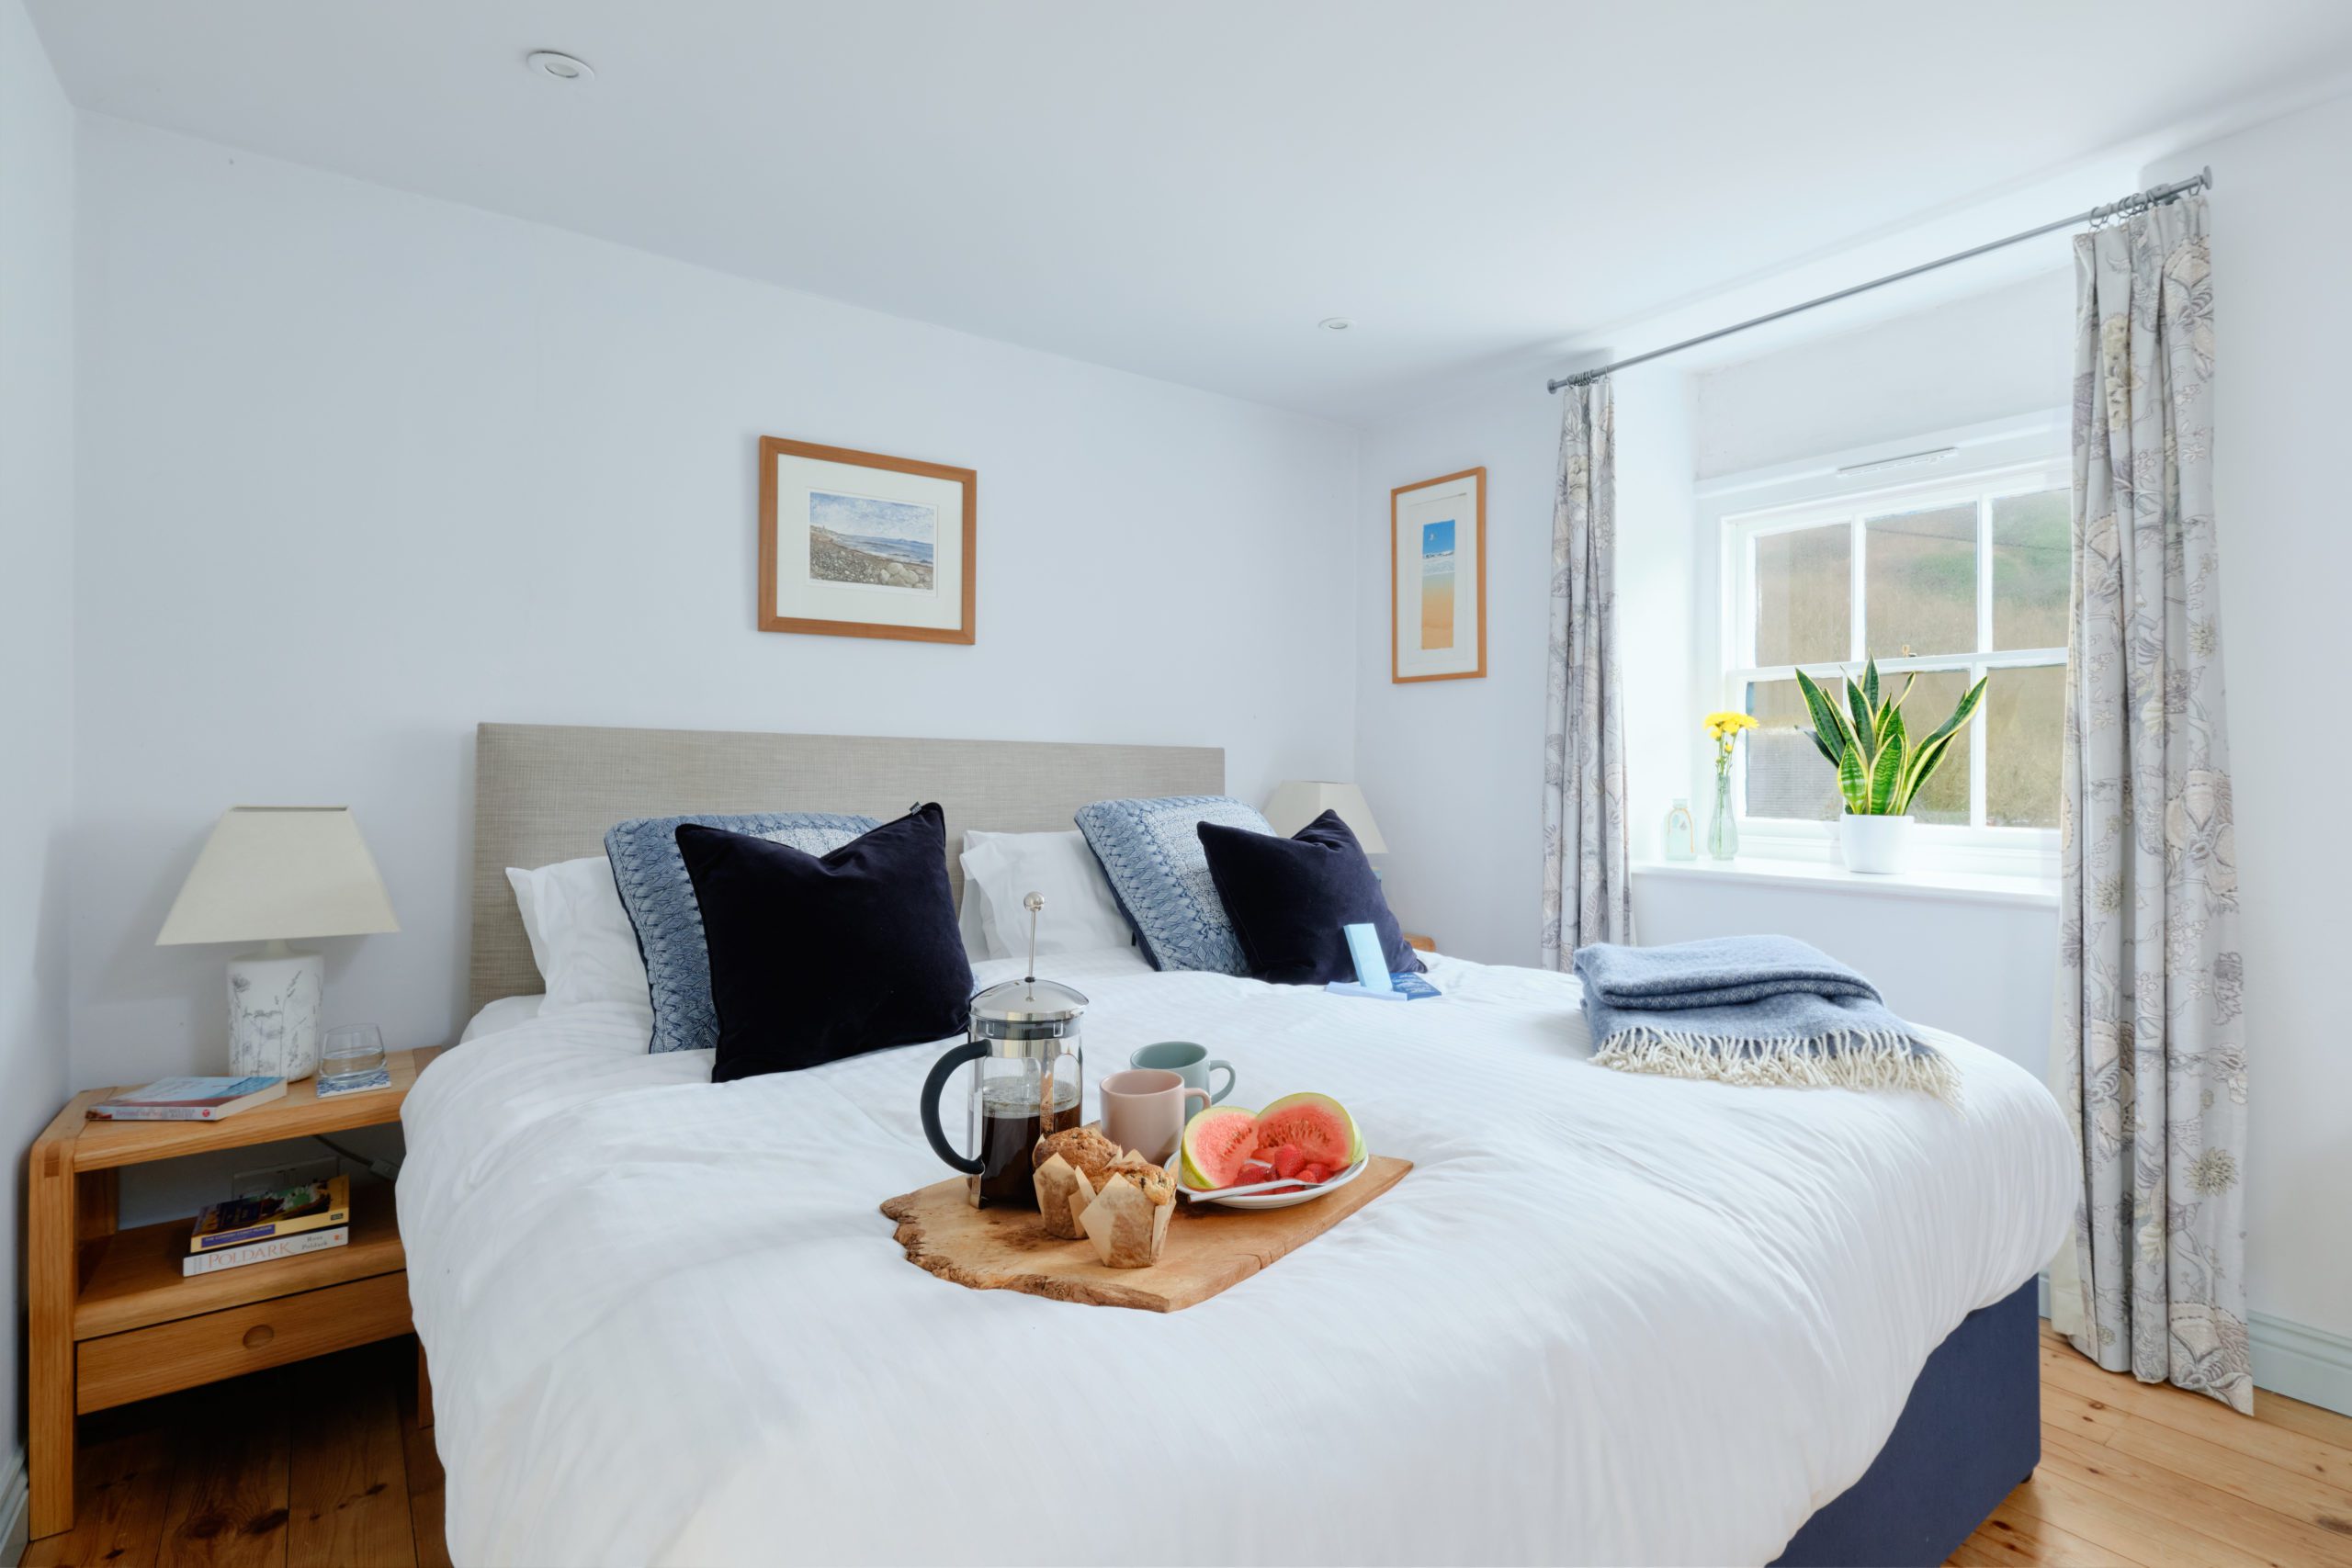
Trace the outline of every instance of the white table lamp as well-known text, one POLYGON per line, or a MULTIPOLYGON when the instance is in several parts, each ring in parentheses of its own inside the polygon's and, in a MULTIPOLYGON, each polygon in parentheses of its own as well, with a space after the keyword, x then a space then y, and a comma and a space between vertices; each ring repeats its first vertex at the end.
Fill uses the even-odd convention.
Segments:
POLYGON ((1387 850, 1361 790, 1350 782, 1289 781, 1281 784, 1267 801, 1262 813, 1278 834, 1292 836, 1327 810, 1335 811, 1351 831, 1367 855, 1385 854, 1387 850))
POLYGON ((220 816, 155 939, 158 945, 262 942, 262 948, 232 961, 228 973, 232 1072, 302 1079, 316 1070, 323 964, 319 953, 290 950, 287 939, 392 932, 399 928, 380 876, 348 807, 236 807, 220 816))

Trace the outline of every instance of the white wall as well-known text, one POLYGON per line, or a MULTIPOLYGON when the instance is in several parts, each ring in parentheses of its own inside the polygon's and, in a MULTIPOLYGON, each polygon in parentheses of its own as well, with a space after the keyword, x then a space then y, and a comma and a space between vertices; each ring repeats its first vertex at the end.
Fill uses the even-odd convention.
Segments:
POLYGON ((2046 243, 2052 269, 2007 285, 1696 375, 1698 412, 1694 434, 1698 476, 1706 479, 2071 404, 2073 279, 2064 246, 2046 243))
POLYGON ((219 1065, 225 1049, 220 949, 155 949, 158 924, 218 810, 233 802, 348 802, 379 857, 404 930, 328 943, 327 1021, 375 1020, 398 1044, 446 1040, 461 1021, 472 727, 503 720, 1224 745, 1232 791, 1257 799, 1282 777, 1347 777, 1353 760, 1353 433, 1345 428, 799 295, 599 242, 94 117, 83 134, 81 725, 73 960, 74 1080, 88 1084, 219 1065), (755 441, 778 434, 969 466, 980 475, 978 641, 969 648, 754 631, 755 441))
MULTIPOLYGON (((1486 962, 1532 964, 1537 961, 1542 894, 1542 783, 1554 496, 1562 406, 1535 374, 1516 373, 1470 393, 1373 427, 1363 434, 1357 515, 1357 775, 1391 851, 1383 868, 1391 902, 1406 928, 1431 934, 1442 951, 1486 962), (1396 684, 1390 678, 1390 490, 1482 464, 1487 470, 1487 671, 1486 679, 1396 684)), ((1658 794, 1659 725, 1672 723, 1688 674, 1690 462, 1682 376, 1637 370, 1618 378, 1619 604, 1627 683, 1630 788, 1658 794)), ((1635 833, 1656 832, 1637 812, 1635 833)))
POLYGON ((67 1080, 66 849, 73 803, 73 520, 74 116, 18 0, 0 0, 0 1147, 7 1175, 0 1184, 0 1255, 11 1284, 0 1326, 0 1556, 12 1550, 6 1541, 9 1465, 22 1439, 19 1344, 24 1294, 22 1269, 23 1151, 65 1098, 67 1080))
MULTIPOLYGON (((2352 100, 2338 100, 2187 152, 2149 175, 2174 179, 2209 162, 2218 353, 2215 390, 2217 510, 2249 1054, 2248 1288, 2256 1312, 2352 1337, 2352 1047, 2346 1043, 2339 978, 2352 937, 2352 913, 2332 828, 2340 781, 2352 774, 2352 740, 2329 695, 2341 684, 2344 585, 2352 580, 2352 537, 2337 465, 2352 405, 2342 366, 2352 343, 2352 293, 2346 289, 2344 256, 2352 254, 2352 215, 2335 196, 2352 183, 2352 100)), ((2352 1401, 2352 1370, 2346 1371, 2338 1398, 2352 1401)))
POLYGON ((1720 878, 1698 878, 1658 872, 1635 874, 1635 919, 1643 942, 1657 944, 1722 935, 1770 932, 1799 936, 1871 977, 1896 1013, 1983 1043, 2041 1076, 2046 1069, 2056 963, 2057 924, 2055 905, 2030 906, 2012 900, 1848 887, 1807 888, 1720 878))

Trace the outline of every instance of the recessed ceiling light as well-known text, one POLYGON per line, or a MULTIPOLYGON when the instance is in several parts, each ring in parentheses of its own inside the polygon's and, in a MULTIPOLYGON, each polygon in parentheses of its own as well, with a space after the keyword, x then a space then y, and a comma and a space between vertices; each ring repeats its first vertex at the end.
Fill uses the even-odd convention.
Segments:
POLYGON ((526 56, 526 64, 535 71, 549 78, 569 83, 590 81, 594 77, 594 71, 585 62, 568 54, 551 51, 537 51, 526 56))
POLYGON ((1351 319, 1335 316, 1324 319, 1317 323, 1323 329, 1330 332, 1340 333, 1350 330, 1353 324, 1351 319))

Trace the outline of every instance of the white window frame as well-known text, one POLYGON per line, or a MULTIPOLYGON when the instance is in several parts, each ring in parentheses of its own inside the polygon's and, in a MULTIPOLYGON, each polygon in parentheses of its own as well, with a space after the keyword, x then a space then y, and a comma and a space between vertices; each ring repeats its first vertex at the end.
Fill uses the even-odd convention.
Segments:
MULTIPOLYGON (((1977 634, 1975 649, 1913 658, 1880 656, 1881 677, 1914 671, 1965 670, 1970 682, 1997 670, 2065 665, 2064 647, 1992 651, 1993 570, 1991 504, 2004 496, 2070 488, 2072 477, 2063 417, 2055 413, 1928 435, 1770 472, 1709 482, 1701 491, 1702 526, 1711 524, 1718 540, 1716 656, 1700 668, 1708 706, 1744 711, 1750 682, 1793 680, 1796 666, 1754 662, 1755 542, 1766 536, 1842 524, 1849 527, 1850 627, 1847 659, 1804 665, 1816 677, 1828 667, 1859 678, 1866 653, 1867 517, 1974 501, 1977 506, 1977 634), (1926 475, 1898 468, 1858 475, 1838 473, 1840 467, 1944 450, 1926 475)), ((1984 822, 1987 732, 1982 713, 1968 728, 1969 825, 1919 825, 1915 861, 1923 872, 1959 872, 2054 879, 2059 835, 2054 829, 1991 826, 1984 822)), ((1731 787, 1745 854, 1777 860, 1834 861, 1834 822, 1748 817, 1745 813, 1747 746, 1736 752, 1731 787)))

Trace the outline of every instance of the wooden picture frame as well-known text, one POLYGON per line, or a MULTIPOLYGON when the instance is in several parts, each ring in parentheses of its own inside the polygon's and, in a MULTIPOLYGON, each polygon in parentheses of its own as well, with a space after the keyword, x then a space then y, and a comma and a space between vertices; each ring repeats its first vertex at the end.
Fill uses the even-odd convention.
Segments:
POLYGON ((760 505, 758 629, 765 631, 969 644, 976 642, 977 473, 973 469, 764 435, 759 441, 760 505))
POLYGON ((1390 526, 1392 683, 1408 683, 1485 677, 1487 671, 1486 468, 1481 466, 1392 489, 1390 526), (1461 623, 1467 609, 1472 623, 1465 632, 1461 623), (1409 578, 1404 574, 1408 559, 1414 569, 1409 578))

